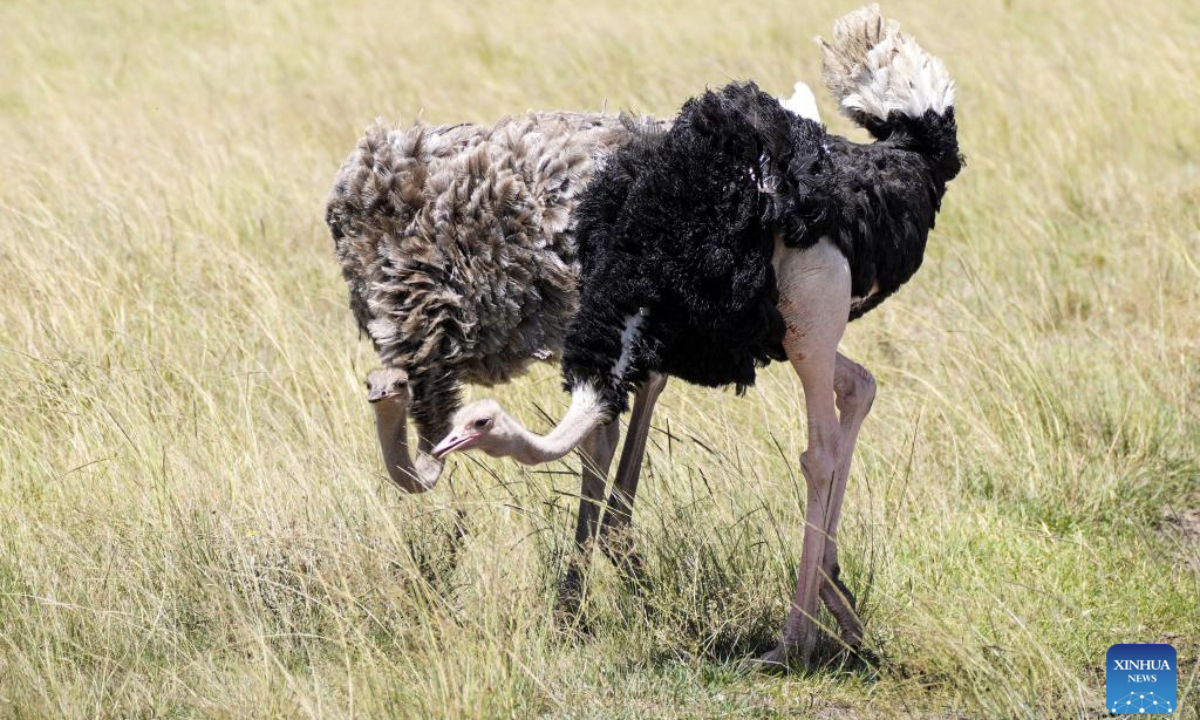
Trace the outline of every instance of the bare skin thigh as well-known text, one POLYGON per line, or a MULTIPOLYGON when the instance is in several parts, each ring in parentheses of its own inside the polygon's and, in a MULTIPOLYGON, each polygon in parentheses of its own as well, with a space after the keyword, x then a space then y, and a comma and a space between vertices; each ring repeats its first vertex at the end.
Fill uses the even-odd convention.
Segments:
POLYGON ((633 504, 635 499, 651 421, 656 402, 667 382, 667 376, 655 373, 638 390, 631 415, 627 437, 618 466, 617 472, 601 524, 599 541, 601 549, 627 579, 633 581, 639 589, 645 587, 644 563, 640 555, 633 549, 628 532, 632 520, 633 504))
POLYGON ((841 498, 834 498, 835 491, 845 492, 844 481, 839 489, 838 472, 843 464, 848 476, 849 462, 842 462, 848 440, 836 411, 835 382, 839 344, 847 323, 851 298, 850 270, 847 259, 826 239, 803 251, 787 250, 777 243, 775 262, 781 309, 787 328, 783 347, 803 385, 808 425, 808 447, 799 459, 807 490, 807 505, 800 566, 796 589, 779 646, 760 659, 767 663, 784 663, 794 657, 808 665, 819 635, 816 619, 820 591, 826 580, 826 546, 835 506, 840 512, 841 498))

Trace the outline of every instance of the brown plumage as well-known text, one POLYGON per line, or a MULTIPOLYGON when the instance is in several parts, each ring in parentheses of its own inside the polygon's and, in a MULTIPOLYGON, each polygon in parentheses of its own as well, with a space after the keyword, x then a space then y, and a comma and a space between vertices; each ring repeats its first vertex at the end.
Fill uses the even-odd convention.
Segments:
POLYGON ((576 308, 578 267, 572 218, 577 199, 602 157, 632 137, 635 127, 648 121, 613 115, 577 113, 534 113, 503 119, 491 126, 465 124, 435 127, 419 123, 406 129, 392 129, 380 122, 369 129, 337 174, 326 213, 358 326, 371 338, 384 365, 407 372, 412 414, 422 441, 436 440, 447 432, 450 415, 458 408, 460 382, 488 385, 510 381, 533 361, 555 359, 561 352, 565 329, 576 308))

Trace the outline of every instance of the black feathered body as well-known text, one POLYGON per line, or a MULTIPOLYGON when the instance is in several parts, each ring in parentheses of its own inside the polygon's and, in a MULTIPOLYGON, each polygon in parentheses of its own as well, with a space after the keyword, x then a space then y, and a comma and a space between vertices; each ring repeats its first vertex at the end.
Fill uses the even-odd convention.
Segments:
POLYGON ((494 125, 415 126, 395 130, 380 123, 369 129, 337 175, 325 213, 349 292, 350 306, 361 329, 370 337, 384 363, 407 370, 412 394, 411 411, 423 437, 440 438, 459 403, 460 381, 488 385, 509 381, 534 361, 559 357, 566 327, 577 306, 579 262, 574 234, 573 210, 598 161, 633 136, 634 121, 613 115, 577 113, 535 113, 503 120, 494 125))
POLYGON ((878 140, 864 146, 827 133, 820 124, 789 112, 752 84, 734 84, 688 101, 670 130, 643 133, 612 156, 585 192, 577 211, 582 284, 580 307, 567 333, 563 364, 568 388, 588 381, 600 390, 605 404, 615 412, 625 410, 628 392, 654 371, 706 386, 753 384, 757 367, 782 357, 783 323, 772 262, 777 240, 786 248, 805 249, 828 237, 847 258, 852 272, 853 319, 868 311, 904 284, 918 269, 946 184, 960 168, 953 111, 912 119, 898 115, 868 127, 878 140))

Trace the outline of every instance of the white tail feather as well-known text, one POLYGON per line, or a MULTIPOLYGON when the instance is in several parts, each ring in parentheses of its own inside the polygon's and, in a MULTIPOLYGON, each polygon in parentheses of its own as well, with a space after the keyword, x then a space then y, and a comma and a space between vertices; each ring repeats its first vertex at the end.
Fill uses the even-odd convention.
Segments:
POLYGON ((902 32, 897 22, 883 18, 878 5, 869 5, 846 15, 835 23, 832 43, 817 37, 824 56, 824 81, 837 98, 843 112, 852 115, 861 113, 885 120, 894 111, 912 117, 921 117, 928 109, 940 114, 954 104, 955 87, 953 81, 941 60, 925 52, 912 37, 902 32))

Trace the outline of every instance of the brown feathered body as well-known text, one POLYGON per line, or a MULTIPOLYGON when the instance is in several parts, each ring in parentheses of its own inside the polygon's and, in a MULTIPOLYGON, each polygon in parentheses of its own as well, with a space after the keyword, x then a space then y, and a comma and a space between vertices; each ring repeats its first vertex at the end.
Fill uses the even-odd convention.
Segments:
POLYGON ((412 397, 411 412, 423 439, 441 437, 458 405, 460 382, 488 385, 510 381, 536 360, 553 360, 561 353, 565 329, 577 306, 579 269, 572 214, 582 190, 604 156, 630 139, 637 128, 651 122, 614 115, 578 113, 529 113, 490 125, 415 126, 397 130, 380 123, 370 128, 338 172, 325 214, 349 291, 350 306, 362 331, 370 337, 384 364, 407 371, 412 397))

